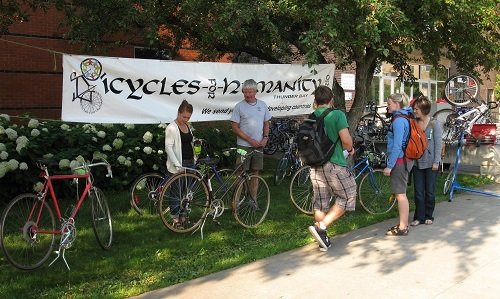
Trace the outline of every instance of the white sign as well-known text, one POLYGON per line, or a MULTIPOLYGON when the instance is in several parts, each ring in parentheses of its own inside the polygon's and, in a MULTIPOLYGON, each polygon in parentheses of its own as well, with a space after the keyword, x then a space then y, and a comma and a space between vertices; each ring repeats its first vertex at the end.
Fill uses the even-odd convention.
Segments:
POLYGON ((209 62, 187 62, 105 57, 93 57, 70 55, 63 55, 63 77, 62 120, 74 122, 99 123, 132 123, 141 124, 171 122, 176 118, 179 105, 184 98, 195 107, 190 121, 229 120, 233 107, 243 99, 241 85, 247 79, 254 79, 258 84, 257 98, 266 102, 272 116, 285 116, 305 114, 312 112, 313 92, 318 85, 332 86, 335 68, 333 64, 318 65, 311 68, 302 65, 213 63, 209 62))
POLYGON ((345 90, 355 90, 355 74, 348 74, 344 73, 342 74, 341 75, 341 87, 345 90))

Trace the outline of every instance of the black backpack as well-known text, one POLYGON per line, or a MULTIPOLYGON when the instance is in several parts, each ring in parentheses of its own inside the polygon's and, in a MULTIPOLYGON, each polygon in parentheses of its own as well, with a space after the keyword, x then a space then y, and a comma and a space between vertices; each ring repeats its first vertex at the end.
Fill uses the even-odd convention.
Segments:
POLYGON ((297 136, 297 141, 299 156, 303 163, 310 166, 321 166, 329 161, 334 151, 339 138, 333 143, 327 135, 325 126, 324 125, 324 118, 334 109, 328 108, 318 117, 313 113, 299 126, 299 130, 297 136))

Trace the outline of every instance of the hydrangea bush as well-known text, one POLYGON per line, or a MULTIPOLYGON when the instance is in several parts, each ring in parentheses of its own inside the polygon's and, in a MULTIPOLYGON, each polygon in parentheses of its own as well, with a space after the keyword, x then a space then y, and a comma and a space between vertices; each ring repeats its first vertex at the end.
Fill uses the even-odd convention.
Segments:
MULTIPOLYGON (((72 123, 50 120, 40 120, 33 118, 19 118, 11 119, 8 115, 0 114, 0 187, 3 195, 1 201, 6 202, 16 195, 25 192, 31 192, 40 186, 38 176, 40 169, 36 167, 36 160, 43 159, 52 161, 58 166, 50 167, 51 173, 70 173, 72 166, 78 165, 83 161, 95 161, 100 158, 105 158, 112 166, 114 179, 105 178, 106 169, 95 168, 93 173, 97 180, 99 187, 120 190, 127 189, 136 177, 142 173, 153 171, 165 172, 166 154, 164 150, 164 132, 166 124, 145 125, 123 124, 90 124, 72 123)), ((228 122, 194 123, 194 136, 210 141, 211 154, 217 154, 217 150, 235 146, 235 138, 232 133, 228 122)), ((234 161, 225 157, 224 164, 230 164, 234 161)), ((204 149, 202 154, 206 154, 208 149, 204 149)))

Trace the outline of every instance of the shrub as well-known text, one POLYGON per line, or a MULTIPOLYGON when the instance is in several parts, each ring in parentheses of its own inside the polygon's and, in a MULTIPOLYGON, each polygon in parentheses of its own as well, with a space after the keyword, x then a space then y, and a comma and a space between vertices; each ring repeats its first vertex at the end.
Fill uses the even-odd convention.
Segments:
MULTIPOLYGON (((153 171, 165 171, 166 154, 164 148, 164 131, 167 124, 145 125, 121 124, 91 124, 71 123, 52 120, 42 120, 26 117, 16 118, 16 122, 11 122, 11 118, 4 114, 0 116, 0 189, 3 195, 1 201, 5 202, 20 193, 33 191, 38 179, 39 170, 36 166, 37 160, 42 159, 54 161, 58 165, 51 168, 51 173, 70 173, 70 164, 82 159, 88 161, 101 157, 107 160, 112 166, 114 179, 105 178, 106 169, 95 168, 94 175, 99 182, 99 187, 118 190, 128 188, 129 184, 141 173, 153 171)), ((220 155, 220 149, 235 146, 235 138, 227 121, 206 123, 194 124, 194 136, 210 141, 211 154, 220 155)), ((229 158, 225 158, 224 163, 229 164, 234 163, 229 158)))

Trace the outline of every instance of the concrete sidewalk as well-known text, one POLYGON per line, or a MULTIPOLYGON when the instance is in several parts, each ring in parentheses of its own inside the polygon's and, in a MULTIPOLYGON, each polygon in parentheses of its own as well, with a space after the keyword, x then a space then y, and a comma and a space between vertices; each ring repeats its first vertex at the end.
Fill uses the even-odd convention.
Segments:
MULTIPOLYGON (((454 202, 443 202, 436 205, 434 225, 422 225, 412 228, 408 236, 400 237, 387 237, 384 232, 397 222, 393 219, 331 238, 333 246, 325 253, 319 251, 316 243, 242 266, 219 272, 197 279, 134 297, 143 299, 160 298, 364 298, 500 298, 500 198, 470 193, 455 194, 454 202)), ((500 183, 483 188, 500 194, 500 183)))

